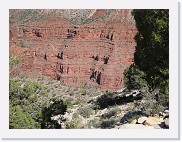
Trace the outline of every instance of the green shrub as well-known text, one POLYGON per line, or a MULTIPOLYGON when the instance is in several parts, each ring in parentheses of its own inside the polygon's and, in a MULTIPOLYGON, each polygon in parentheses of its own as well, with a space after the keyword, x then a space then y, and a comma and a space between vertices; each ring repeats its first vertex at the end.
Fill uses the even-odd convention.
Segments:
POLYGON ((120 113, 120 109, 118 108, 111 108, 108 112, 103 114, 102 117, 102 118, 106 119, 107 117, 108 119, 112 117, 113 116, 114 116, 118 113, 120 113))
POLYGON ((10 100, 14 105, 18 101, 23 104, 27 104, 24 102, 31 103, 35 103, 38 99, 38 97, 42 98, 47 96, 45 94, 47 93, 41 84, 35 82, 27 81, 23 81, 10 79, 9 82, 9 96, 10 100))
POLYGON ((109 92, 107 92, 105 93, 99 97, 96 101, 96 107, 98 107, 100 109, 107 108, 108 107, 116 104, 116 99, 117 98, 113 97, 113 93, 109 92))
POLYGON ((93 110, 89 107, 83 107, 79 109, 78 113, 85 118, 89 118, 89 116, 93 114, 93 110))
POLYGON ((29 81, 22 80, 18 80, 10 79, 9 82, 9 89, 10 109, 10 127, 13 128, 22 128, 26 127, 26 128, 30 128, 28 122, 30 121, 33 126, 37 128, 40 128, 40 123, 42 115, 42 108, 46 105, 47 101, 48 98, 47 93, 44 87, 38 83, 29 81), (26 126, 22 127, 23 126, 19 125, 21 123, 16 123, 21 115, 19 114, 22 114, 22 124, 25 120, 25 123, 23 124, 27 124, 27 127, 26 126), (15 116, 12 114, 17 111, 18 112, 17 114, 19 115, 15 116), (33 125, 33 121, 36 125, 36 126, 33 125))
POLYGON ((67 128, 70 129, 78 129, 82 128, 81 121, 81 120, 78 114, 76 113, 74 113, 72 117, 72 120, 70 122, 66 122, 67 128))
POLYGON ((116 120, 111 118, 112 119, 103 119, 101 123, 101 128, 103 129, 110 128, 114 126, 116 122, 116 120))
POLYGON ((67 108, 68 107, 64 104, 63 100, 62 100, 59 98, 54 98, 56 99, 52 99, 49 106, 48 106, 44 108, 42 108, 42 117, 41 128, 44 129, 60 129, 61 127, 58 123, 58 122, 51 119, 51 117, 61 114, 64 114, 66 112, 67 108))
POLYGON ((159 104, 160 104, 165 107, 167 108, 165 109, 169 109, 169 80, 164 80, 161 84, 159 92, 158 99, 159 104))
POLYGON ((149 116, 154 115, 164 110, 164 109, 163 105, 159 103, 156 99, 154 95, 148 92, 146 95, 145 93, 145 95, 141 101, 136 101, 134 105, 135 105, 134 110, 138 111, 142 111, 144 113, 149 116))
POLYGON ((27 112, 24 111, 19 105, 15 106, 10 105, 9 116, 9 128, 12 129, 36 129, 41 127, 38 125, 36 125, 36 123, 34 119, 32 119, 31 115, 27 112))
POLYGON ((124 83, 125 85, 129 90, 134 89, 140 89, 144 87, 147 87, 147 83, 148 84, 146 80, 146 76, 144 72, 138 69, 135 65, 132 65, 124 71, 124 83))
POLYGON ((9 59, 9 65, 11 66, 18 65, 20 61, 20 58, 19 57, 12 54, 10 54, 9 59))
POLYGON ((68 108, 72 108, 73 106, 72 100, 66 99, 64 102, 64 103, 68 108))

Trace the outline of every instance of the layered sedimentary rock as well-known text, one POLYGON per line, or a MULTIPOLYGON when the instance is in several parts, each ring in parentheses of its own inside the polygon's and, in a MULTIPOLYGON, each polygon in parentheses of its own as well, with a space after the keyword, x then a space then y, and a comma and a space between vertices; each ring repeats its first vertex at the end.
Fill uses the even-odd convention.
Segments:
POLYGON ((44 76, 59 80, 66 84, 77 86, 83 85, 87 85, 104 89, 118 89, 123 87, 123 72, 129 65, 133 63, 133 57, 135 46, 134 38, 136 31, 135 23, 131 14, 131 10, 113 10, 108 13, 108 10, 94 10, 89 16, 91 17, 81 24, 71 23, 63 18, 57 17, 48 17, 47 19, 29 20, 20 24, 10 24, 10 52, 13 52, 21 58, 21 64, 11 72, 10 76, 16 76, 22 73, 28 76, 44 76))

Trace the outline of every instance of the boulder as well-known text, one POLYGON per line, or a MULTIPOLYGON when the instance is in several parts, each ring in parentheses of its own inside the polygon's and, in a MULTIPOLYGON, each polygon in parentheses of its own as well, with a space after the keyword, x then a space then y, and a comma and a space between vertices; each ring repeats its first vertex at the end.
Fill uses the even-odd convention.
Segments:
POLYGON ((138 119, 137 123, 142 124, 149 118, 146 117, 142 117, 138 118, 138 119))
POLYGON ((130 124, 136 124, 137 122, 137 120, 135 119, 133 120, 132 120, 130 124))
POLYGON ((169 115, 169 110, 165 110, 164 113, 167 115, 169 115))
POLYGON ((135 97, 140 94, 140 91, 138 90, 134 90, 132 93, 133 97, 135 97))
POLYGON ((165 127, 169 128, 169 118, 165 118, 167 119, 164 119, 165 127))
POLYGON ((169 110, 165 110, 163 114, 165 115, 163 115, 165 120, 165 118, 169 118, 169 110))
POLYGON ((144 124, 147 125, 152 126, 157 124, 161 124, 160 120, 161 121, 158 117, 148 117, 148 118, 145 122, 144 124))

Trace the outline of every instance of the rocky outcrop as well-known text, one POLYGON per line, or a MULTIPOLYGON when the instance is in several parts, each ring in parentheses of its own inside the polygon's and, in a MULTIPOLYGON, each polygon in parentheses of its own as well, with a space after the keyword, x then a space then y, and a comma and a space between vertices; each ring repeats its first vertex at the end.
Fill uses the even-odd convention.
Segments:
POLYGON ((163 111, 165 112, 160 112, 159 115, 154 116, 150 116, 146 117, 147 116, 142 116, 137 119, 132 120, 130 123, 126 123, 122 125, 117 129, 136 129, 140 128, 149 129, 147 128, 154 129, 169 129, 169 111, 167 110, 163 111))
POLYGON ((25 22, 18 25, 10 24, 10 51, 13 52, 21 57, 21 65, 19 69, 15 69, 11 76, 15 76, 21 73, 25 74, 28 76, 44 76, 59 80, 65 84, 76 86, 82 86, 87 85, 104 89, 118 89, 123 87, 123 72, 129 65, 133 63, 133 57, 135 45, 134 37, 136 33, 136 28, 131 14, 131 10, 113 10, 111 13, 106 10, 96 10, 96 14, 92 13, 91 18, 85 24, 75 25, 71 24, 63 18, 59 18, 53 17, 49 20, 45 19, 25 22), (23 53, 18 54, 19 49, 23 53))

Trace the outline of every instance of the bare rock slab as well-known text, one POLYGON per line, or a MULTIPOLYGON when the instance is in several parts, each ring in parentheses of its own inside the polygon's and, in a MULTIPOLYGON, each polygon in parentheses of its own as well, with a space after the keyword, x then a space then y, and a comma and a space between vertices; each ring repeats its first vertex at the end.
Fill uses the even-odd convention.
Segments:
POLYGON ((158 124, 162 123, 161 122, 161 120, 157 117, 148 117, 148 118, 145 122, 144 124, 147 125, 152 126, 158 124))
POLYGON ((146 126, 142 124, 123 124, 125 125, 121 125, 120 129, 154 129, 154 127, 152 126, 146 126))

